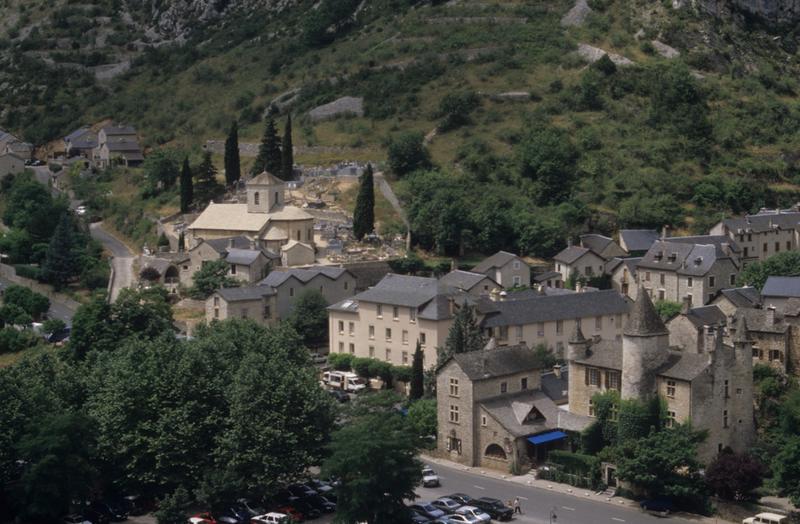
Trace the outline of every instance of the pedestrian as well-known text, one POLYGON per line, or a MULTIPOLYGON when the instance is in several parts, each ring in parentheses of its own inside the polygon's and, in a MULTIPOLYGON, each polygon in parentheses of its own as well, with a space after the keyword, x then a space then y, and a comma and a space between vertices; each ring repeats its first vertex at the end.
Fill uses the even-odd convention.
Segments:
POLYGON ((522 513, 520 505, 519 497, 515 497, 514 501, 513 499, 513 504, 514 514, 518 513, 522 514, 522 513))

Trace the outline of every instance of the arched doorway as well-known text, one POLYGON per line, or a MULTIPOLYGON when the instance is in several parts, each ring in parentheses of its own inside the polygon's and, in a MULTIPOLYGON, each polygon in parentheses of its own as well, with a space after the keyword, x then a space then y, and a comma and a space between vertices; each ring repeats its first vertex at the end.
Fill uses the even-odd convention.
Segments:
POLYGON ((167 268, 164 277, 165 284, 177 284, 179 281, 179 271, 177 267, 172 265, 167 268))
POLYGON ((491 458, 503 460, 507 460, 507 456, 505 451, 500 445, 492 443, 488 446, 485 451, 485 456, 491 458))

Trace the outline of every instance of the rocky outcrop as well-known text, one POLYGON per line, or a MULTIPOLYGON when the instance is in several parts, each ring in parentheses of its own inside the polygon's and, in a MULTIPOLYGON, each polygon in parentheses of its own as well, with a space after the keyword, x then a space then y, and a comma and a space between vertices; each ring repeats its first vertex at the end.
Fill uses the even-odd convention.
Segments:
POLYGON ((755 16, 772 25, 778 25, 791 24, 800 21, 800 0, 696 0, 699 7, 712 14, 719 17, 729 16, 738 12, 744 13, 755 16))
POLYGON ((633 61, 621 55, 607 52, 604 50, 581 42, 578 46, 578 54, 585 60, 590 63, 593 63, 599 60, 606 54, 614 64, 620 67, 631 66, 635 64, 633 61))
POLYGON ((355 97, 345 96, 327 104, 319 106, 309 111, 309 116, 312 121, 316 122, 347 115, 358 116, 363 116, 364 112, 363 105, 363 98, 359 97, 355 97))
POLYGON ((592 11, 587 2, 587 0, 576 0, 574 5, 561 19, 560 24, 564 27, 582 26, 588 16, 592 11))

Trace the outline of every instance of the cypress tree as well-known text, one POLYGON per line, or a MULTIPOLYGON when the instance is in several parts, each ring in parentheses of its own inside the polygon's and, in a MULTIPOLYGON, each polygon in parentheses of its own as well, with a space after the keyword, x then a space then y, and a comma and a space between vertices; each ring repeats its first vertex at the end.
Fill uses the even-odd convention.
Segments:
POLYGON ((370 233, 374 230, 374 187, 373 172, 371 164, 368 164, 365 172, 361 175, 360 186, 356 201, 353 218, 353 233, 358 240, 362 240, 364 236, 370 233))
POLYGON ((198 202, 207 202, 211 200, 221 192, 222 188, 216 178, 217 171, 212 162, 211 153, 207 150, 203 156, 203 160, 197 169, 196 180, 194 187, 194 192, 196 193, 198 202))
POLYGON ((284 180, 293 180, 293 166, 294 162, 293 157, 292 128, 291 116, 290 113, 287 117, 284 133, 281 146, 281 172, 280 177, 284 180))
POLYGON ((226 184, 230 186, 237 182, 241 176, 238 133, 238 125, 235 120, 231 126, 230 131, 225 143, 225 156, 224 160, 226 184))
POLYGON ((424 391, 424 380, 423 355, 420 343, 418 339, 413 357, 412 366, 412 372, 409 395, 410 400, 417 400, 423 397, 424 391))
POLYGON ((192 174, 188 159, 188 157, 184 159, 180 177, 180 207, 182 213, 187 213, 190 211, 193 201, 193 185, 192 174))
POLYGON ((454 320, 447 337, 444 349, 440 357, 442 363, 453 354, 481 350, 485 345, 485 338, 478 325, 474 312, 474 308, 464 301, 462 305, 457 311, 454 316, 454 320))
POLYGON ((282 156, 274 120, 271 116, 268 116, 263 137, 260 145, 258 154, 252 169, 251 174, 256 175, 264 171, 277 175, 281 173, 281 168, 282 156))
POLYGON ((75 276, 79 273, 79 263, 76 251, 75 226, 70 213, 65 212, 61 217, 47 248, 45 259, 42 265, 42 276, 45 281, 53 285, 56 290, 62 289, 75 276))

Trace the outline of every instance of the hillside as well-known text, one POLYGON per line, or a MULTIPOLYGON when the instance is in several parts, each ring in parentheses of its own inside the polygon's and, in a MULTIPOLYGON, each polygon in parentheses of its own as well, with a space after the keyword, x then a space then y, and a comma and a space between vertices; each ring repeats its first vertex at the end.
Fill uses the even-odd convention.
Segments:
POLYGON ((311 163, 350 160, 385 161, 388 142, 408 130, 428 135, 427 148, 440 173, 407 177, 399 182, 419 245, 446 253, 503 248, 550 256, 568 236, 588 228, 609 232, 620 226, 650 226, 702 232, 721 215, 798 200, 798 94, 795 34, 776 25, 794 19, 791 11, 774 7, 781 2, 758 3, 771 9, 760 17, 747 10, 749 2, 702 2, 700 11, 676 1, 593 0, 580 9, 567 0, 545 2, 458 0, 433 4, 408 0, 323 1, 197 0, 179 2, 96 0, 75 4, 57 0, 37 4, 0 0, 0 9, 25 11, 3 25, 0 94, 8 102, 0 114, 0 125, 40 144, 82 123, 109 118, 136 124, 149 148, 164 145, 195 150, 208 139, 222 139, 232 119, 240 120, 242 141, 257 142, 262 130, 261 117, 273 101, 292 101, 281 109, 295 117, 296 162, 311 163), (345 96, 364 97, 364 116, 313 123, 308 110, 345 96), (96 65, 130 63, 130 69, 110 79, 97 74, 96 65), (78 64, 53 69, 42 60, 78 64), (616 65, 604 59, 589 67, 588 63, 609 52, 616 65))

